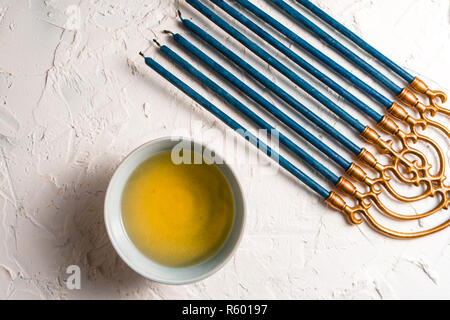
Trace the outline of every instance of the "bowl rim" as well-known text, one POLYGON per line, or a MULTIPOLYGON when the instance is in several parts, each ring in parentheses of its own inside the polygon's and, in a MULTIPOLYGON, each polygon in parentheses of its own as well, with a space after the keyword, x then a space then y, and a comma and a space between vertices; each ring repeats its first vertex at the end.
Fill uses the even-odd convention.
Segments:
MULTIPOLYGON (((104 200, 104 221, 109 240, 119 257, 135 272, 146 279, 163 284, 172 285, 185 285, 198 282, 210 277, 219 271, 234 257, 236 252, 240 245, 243 238, 247 220, 247 208, 246 199, 242 185, 236 174, 235 170, 226 162, 224 157, 213 149, 208 147, 205 142, 200 142, 193 138, 178 136, 168 136, 151 140, 135 148, 124 157, 116 167, 107 187, 104 200), (224 165, 233 177, 236 184, 235 192, 242 198, 241 228, 234 245, 227 256, 211 270, 193 278, 182 280, 175 280, 159 279, 156 277, 150 277, 138 268, 138 264, 134 263, 124 255, 118 243, 116 243, 109 221, 107 208, 113 182, 123 164, 137 152, 150 146, 159 143, 167 142, 187 141, 201 146, 214 152, 224 163, 220 165, 224 165)), ((226 181, 231 187, 229 178, 225 177, 226 181)), ((204 262, 214 259, 214 255, 204 262)), ((230 239, 229 237, 222 246, 223 247, 230 239)), ((133 246, 135 246, 133 242, 127 237, 133 246)), ((146 257, 149 261, 153 261, 150 258, 146 257)))

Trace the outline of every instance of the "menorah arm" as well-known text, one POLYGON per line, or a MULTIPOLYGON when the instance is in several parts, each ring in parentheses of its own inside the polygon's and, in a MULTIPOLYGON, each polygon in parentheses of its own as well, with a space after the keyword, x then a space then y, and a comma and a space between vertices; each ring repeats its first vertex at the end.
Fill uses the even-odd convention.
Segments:
POLYGON ((344 199, 334 192, 332 192, 325 202, 334 209, 344 214, 348 221, 353 225, 360 225, 366 220, 374 230, 383 235, 394 239, 403 240, 421 238, 444 230, 450 226, 450 219, 443 223, 433 228, 417 232, 411 232, 411 233, 393 230, 380 224, 369 212, 370 207, 358 205, 354 207, 349 206, 344 199))
POLYGON ((437 90, 432 90, 426 85, 424 81, 423 81, 417 77, 410 83, 410 85, 411 89, 420 94, 427 96, 430 102, 430 105, 432 105, 442 109, 444 114, 450 115, 450 110, 445 108, 439 107, 437 104, 436 100, 439 99, 444 104, 447 100, 447 96, 444 92, 437 90))

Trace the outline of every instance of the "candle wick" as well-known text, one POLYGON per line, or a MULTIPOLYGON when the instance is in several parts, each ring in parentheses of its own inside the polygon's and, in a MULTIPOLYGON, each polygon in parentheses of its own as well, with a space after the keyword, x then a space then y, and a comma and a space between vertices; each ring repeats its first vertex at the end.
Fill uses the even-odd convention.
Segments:
POLYGON ((171 31, 167 30, 163 30, 162 32, 168 34, 170 34, 172 36, 176 35, 171 31))
POLYGON ((139 55, 143 57, 144 59, 145 57, 145 56, 143 52, 141 52, 143 51, 139 52, 139 55))
POLYGON ((161 44, 155 39, 153 39, 153 42, 159 47, 161 47, 161 44))
POLYGON ((183 20, 182 15, 180 10, 177 10, 177 14, 180 20, 182 21, 183 20))

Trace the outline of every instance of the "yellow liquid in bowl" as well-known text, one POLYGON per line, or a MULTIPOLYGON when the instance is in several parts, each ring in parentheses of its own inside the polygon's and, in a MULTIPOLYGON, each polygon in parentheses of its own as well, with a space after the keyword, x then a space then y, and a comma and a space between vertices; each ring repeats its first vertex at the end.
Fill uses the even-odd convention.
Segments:
POLYGON ((230 233, 234 219, 234 201, 231 189, 224 175, 216 165, 199 164, 191 165, 186 164, 174 165, 171 159, 171 152, 163 152, 149 159, 138 167, 127 182, 122 198, 122 213, 124 225, 130 239, 141 252, 157 263, 171 267, 182 267, 202 263, 217 253, 226 241, 230 233))

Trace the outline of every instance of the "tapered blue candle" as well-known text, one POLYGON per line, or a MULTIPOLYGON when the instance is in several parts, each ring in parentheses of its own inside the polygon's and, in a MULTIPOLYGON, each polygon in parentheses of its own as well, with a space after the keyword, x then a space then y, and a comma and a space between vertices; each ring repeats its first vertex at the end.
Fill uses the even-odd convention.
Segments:
POLYGON ((358 120, 345 111, 323 94, 301 78, 289 68, 284 65, 263 49, 225 21, 212 11, 197 0, 185 0, 192 6, 234 38, 240 42, 245 46, 288 78, 308 93, 360 133, 365 131, 367 126, 363 124, 358 120))
POLYGON ((207 65, 221 76, 228 81, 242 92, 252 99, 270 113, 299 135, 334 161, 346 171, 350 168, 352 164, 340 155, 287 115, 270 102, 231 73, 182 36, 179 34, 172 34, 176 42, 207 65))
POLYGON ((268 0, 292 17, 303 26, 315 35, 324 41, 330 46, 336 50, 346 58, 371 76, 387 88, 397 96, 401 93, 403 89, 364 60, 331 36, 326 32, 304 16, 298 11, 284 1, 282 0, 268 0))
POLYGON ((331 26, 356 44, 361 48, 384 64, 394 72, 409 83, 411 83, 416 78, 413 76, 404 69, 384 55, 353 32, 340 23, 318 7, 308 0, 297 0, 298 2, 313 13, 322 20, 327 23, 331 26))
POLYGON ((350 140, 344 135, 302 104, 292 96, 245 61, 232 51, 223 45, 213 37, 189 20, 187 19, 181 19, 184 26, 229 59, 234 63, 245 71, 252 77, 279 97, 294 109, 304 115, 308 119, 332 137, 355 155, 359 155, 363 149, 350 140))
POLYGON ((254 123, 260 128, 268 131, 278 136, 280 143, 297 156, 312 168, 316 170, 335 185, 337 185, 341 178, 336 175, 330 170, 315 159, 309 154, 284 135, 278 131, 255 113, 221 87, 168 47, 164 45, 159 48, 166 56, 179 66, 185 70, 199 81, 210 89, 254 123))
MULTIPOLYGON (((447 101, 447 96, 444 92, 431 90, 424 82, 417 77, 413 76, 404 69, 395 63, 386 56, 366 42, 361 38, 341 24, 311 2, 306 0, 296 0, 308 9, 321 19, 333 27, 356 44, 361 48, 378 60, 402 78, 407 81, 413 90, 421 94, 427 95, 432 105, 436 103, 435 99, 439 98, 443 104, 447 101)), ((440 112, 448 116, 450 115, 450 111, 448 109, 438 108, 440 112)))
POLYGON ((299 169, 290 162, 248 131, 241 125, 218 108, 198 93, 151 58, 147 57, 144 57, 147 65, 199 104, 216 117, 251 143, 267 155, 272 158, 278 159, 279 165, 285 169, 322 197, 322 198, 327 199, 330 197, 331 193, 306 174, 299 169))
POLYGON ((274 37, 245 16, 222 0, 210 0, 231 16, 278 50, 285 55, 295 63, 334 91, 360 110, 378 123, 383 119, 383 116, 369 106, 340 85, 336 82, 320 71, 293 51, 276 39, 274 37))
POLYGON ((394 102, 352 73, 306 41, 297 34, 291 30, 274 18, 247 0, 235 0, 241 5, 278 31, 294 42, 311 55, 338 74, 353 84, 362 91, 382 105, 387 108, 390 108, 394 102))

